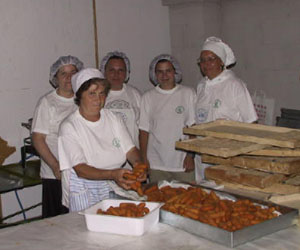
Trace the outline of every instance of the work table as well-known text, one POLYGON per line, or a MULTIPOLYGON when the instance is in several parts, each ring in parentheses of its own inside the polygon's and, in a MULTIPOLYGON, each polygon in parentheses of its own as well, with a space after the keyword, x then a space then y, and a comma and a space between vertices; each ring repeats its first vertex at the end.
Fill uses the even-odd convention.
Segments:
POLYGON ((17 223, 23 218, 25 220, 29 220, 32 218, 41 216, 39 211, 37 207, 41 205, 41 194, 37 196, 33 196, 38 192, 29 193, 34 189, 35 191, 41 183, 40 175, 40 163, 39 159, 34 161, 27 161, 24 169, 20 163, 12 164, 0 166, 0 192, 1 196, 0 203, 0 228, 8 226, 12 223, 12 224, 17 223), (16 200, 12 200, 11 197, 12 192, 16 200))
MULTIPOLYGON (((102 249, 111 250, 122 249, 138 250, 169 249, 173 250, 204 249, 231 249, 226 247, 176 228, 165 224, 159 223, 149 231, 142 236, 124 236, 102 233, 91 232, 87 230, 84 216, 77 213, 70 213, 68 214, 11 227, 0 229, 0 249, 47 250, 60 249, 72 250, 81 249, 102 249)), ((262 249, 270 249, 274 250, 285 249, 299 249, 300 241, 300 229, 295 225, 288 228, 236 247, 235 249, 245 250, 262 249)), ((12 187, 12 190, 18 189, 32 185, 40 184, 40 180, 38 175, 39 165, 31 163, 24 169, 19 165, 9 165, 0 167, 0 176, 11 175, 22 180, 18 186, 12 187)), ((9 192, 8 188, 0 190, 2 192, 9 192)))
MULTIPOLYGON (((99 249, 114 250, 118 249, 127 250, 138 250, 169 249, 173 250, 204 249, 231 249, 218 244, 183 231, 165 224, 159 223, 142 236, 124 236, 102 233, 91 232, 87 230, 84 216, 77 213, 70 213, 68 214, 59 216, 9 228, 1 229, 0 234, 1 249, 17 249, 28 250, 41 249, 45 250, 62 249, 66 250, 87 249, 99 249)), ((300 230, 296 225, 288 228, 236 247, 235 249, 245 250, 262 249, 273 249, 271 250, 287 249, 291 250, 295 249, 299 249, 300 241, 300 230)))
POLYGON ((36 185, 41 184, 41 181, 39 175, 40 169, 40 165, 39 161, 28 161, 25 168, 22 167, 21 164, 11 164, 3 166, 0 166, 0 193, 10 192, 11 191, 28 187, 36 185))

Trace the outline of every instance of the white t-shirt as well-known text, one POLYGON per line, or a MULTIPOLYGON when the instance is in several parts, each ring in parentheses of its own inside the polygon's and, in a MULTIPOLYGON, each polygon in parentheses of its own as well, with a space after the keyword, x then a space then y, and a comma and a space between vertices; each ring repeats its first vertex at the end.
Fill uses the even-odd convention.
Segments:
MULTIPOLYGON (((231 70, 225 70, 218 76, 211 80, 206 77, 201 80, 197 87, 196 119, 197 124, 209 122, 219 119, 226 119, 235 121, 251 123, 257 120, 257 115, 250 95, 246 87, 246 85, 241 79, 237 78, 231 70)), ((197 182, 205 178, 205 169, 212 165, 201 162, 201 155, 196 154, 195 160, 196 178, 197 182)))
MULTIPOLYGON (((71 113, 75 111, 77 107, 74 102, 74 98, 66 98, 58 95, 55 89, 51 92, 40 98, 35 110, 32 125, 32 132, 42 133, 46 135, 46 143, 54 156, 58 159, 58 145, 57 147, 58 139, 58 132, 60 123, 71 113)), ((55 179, 52 169, 41 159, 41 167, 40 174, 41 178, 46 179, 55 179)))
POLYGON ((183 162, 186 152, 175 149, 175 142, 181 139, 187 139, 183 134, 183 129, 185 126, 189 126, 195 123, 194 107, 196 95, 194 90, 188 87, 181 85, 176 85, 176 87, 171 90, 164 90, 157 86, 155 88, 148 91, 142 96, 140 121, 139 128, 149 133, 147 152, 149 162, 152 169, 177 172, 184 171, 183 166, 183 162))
MULTIPOLYGON (((58 141, 60 166, 62 174, 63 204, 69 208, 69 191, 71 170, 75 166, 81 163, 85 163, 99 169, 110 169, 119 168, 126 160, 126 153, 135 146, 122 119, 106 109, 102 109, 100 112, 101 118, 95 122, 91 122, 83 118, 77 110, 72 114, 61 124, 58 141)), ((88 181, 92 183, 100 182, 107 187, 107 181, 99 181, 88 181)), ((77 177, 77 181, 84 180, 77 177)))
POLYGON ((230 70, 225 70, 218 76, 211 80, 206 77, 201 80, 197 87, 196 119, 197 124, 207 122, 214 121, 218 119, 226 119, 236 121, 251 123, 257 120, 257 115, 250 95, 244 82, 235 76, 235 74, 230 70))
POLYGON ((106 99, 105 108, 108 109, 121 116, 129 131, 130 135, 131 135, 136 147, 139 147, 139 141, 138 137, 139 131, 138 126, 139 122, 140 110, 141 95, 137 89, 127 84, 123 84, 122 90, 116 91, 110 90, 108 95, 106 99))

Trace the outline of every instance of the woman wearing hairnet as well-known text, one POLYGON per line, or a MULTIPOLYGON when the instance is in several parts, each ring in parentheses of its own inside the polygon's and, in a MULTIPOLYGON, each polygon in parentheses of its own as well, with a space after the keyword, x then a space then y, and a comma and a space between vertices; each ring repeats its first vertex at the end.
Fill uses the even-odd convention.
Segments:
MULTIPOLYGON (((127 159, 134 167, 142 162, 139 151, 135 146, 122 119, 107 109, 103 109, 109 89, 109 84, 100 71, 92 68, 86 68, 72 77, 72 86, 76 96, 75 101, 79 108, 64 120, 60 128, 58 141, 60 165, 62 172, 63 204, 68 207, 71 211, 79 211, 89 207, 98 202, 109 197, 109 193, 114 190, 116 184, 125 189, 129 189, 131 184, 136 181, 128 180, 123 177, 124 173, 132 173, 131 170, 122 168, 121 167, 127 159)), ((138 179, 143 182, 146 178, 146 174, 142 174, 138 179)))
MULTIPOLYGON (((227 69, 228 66, 232 66, 236 61, 233 52, 229 46, 220 39, 215 37, 210 37, 204 42, 198 62, 201 71, 204 77, 199 83, 197 87, 196 120, 196 124, 210 122, 219 119, 226 119, 235 121, 251 123, 257 121, 257 115, 251 98, 244 82, 235 75, 231 70, 227 69)), ((203 179, 204 177, 205 164, 201 164, 203 165, 196 168, 196 175, 198 180, 203 179)), ((197 155, 196 163, 200 165, 200 157, 197 155)))
POLYGON ((34 147, 38 152, 41 158, 41 167, 40 174, 42 181, 43 192, 42 195, 42 217, 44 218, 54 216, 69 211, 64 207, 62 205, 61 177, 58 156, 58 132, 59 126, 63 119, 73 112, 76 108, 73 98, 74 94, 72 89, 71 80, 72 75, 83 68, 83 63, 77 58, 71 55, 59 57, 58 60, 50 67, 50 75, 49 79, 52 86, 56 88, 56 89, 47 94, 40 99, 36 107, 34 114, 32 126, 32 138, 34 147))
POLYGON ((194 90, 186 86, 178 84, 182 79, 182 75, 180 67, 175 58, 167 54, 161 54, 153 59, 150 65, 149 72, 150 79, 156 87, 148 91, 142 96, 140 122, 139 126, 140 132, 140 148, 143 161, 150 166, 150 181, 153 182, 161 180, 171 180, 175 179, 183 181, 195 181, 194 170, 194 158, 192 154, 187 154, 186 152, 175 149, 175 142, 184 138, 182 131, 183 127, 190 126, 195 123, 195 112, 194 108, 196 95, 194 90))
POLYGON ((130 74, 130 62, 128 58, 125 53, 117 51, 113 51, 115 52, 110 52, 102 59, 100 67, 100 71, 104 74, 105 78, 109 81, 111 88, 106 100, 105 108, 109 109, 115 113, 120 115, 124 121, 135 144, 138 148, 138 123, 139 119, 140 107, 141 96, 138 90, 132 86, 126 83, 128 82, 130 74))

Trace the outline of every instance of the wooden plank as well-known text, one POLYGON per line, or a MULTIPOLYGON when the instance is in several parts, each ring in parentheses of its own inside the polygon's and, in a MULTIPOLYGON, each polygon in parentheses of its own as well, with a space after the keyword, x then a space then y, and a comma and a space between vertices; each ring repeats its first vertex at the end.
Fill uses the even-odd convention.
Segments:
POLYGON ((2 206, 1 193, 0 196, 0 223, 2 223, 3 214, 2 211, 2 206))
POLYGON ((218 166, 213 166, 205 169, 205 177, 210 180, 214 180, 223 181, 231 183, 236 183, 248 186, 258 187, 261 188, 265 188, 274 184, 282 182, 285 178, 285 176, 280 174, 273 174, 265 172, 254 170, 248 170, 236 167, 225 165, 216 165, 218 166))
POLYGON ((183 128, 183 133, 188 134, 214 137, 231 139, 241 141, 246 141, 261 144, 283 147, 291 148, 300 147, 300 130, 281 127, 269 126, 258 124, 253 124, 224 120, 218 120, 216 121, 192 126, 188 128, 183 128))
POLYGON ((234 183, 231 183, 223 181, 217 181, 217 184, 224 185, 225 190, 226 189, 239 190, 252 191, 266 193, 272 195, 276 194, 285 195, 289 194, 300 193, 300 186, 296 186, 279 183, 276 183, 268 187, 264 188, 252 187, 234 183))
POLYGON ((215 164, 230 165, 251 169, 255 169, 268 172, 274 173, 285 174, 287 175, 300 173, 300 158, 290 157, 270 157, 256 156, 258 157, 252 156, 238 156, 225 159, 226 158, 217 157, 209 155, 201 155, 201 159, 203 162, 215 164))
POLYGON ((295 175, 297 176, 294 176, 286 180, 285 183, 290 185, 299 186, 300 186, 300 175, 295 175))
POLYGON ((238 155, 266 147, 266 145, 258 144, 250 142, 245 142, 220 138, 206 137, 204 138, 200 138, 192 139, 181 141, 177 141, 175 145, 176 148, 199 153, 209 154, 217 156, 225 157, 229 157, 238 155))
POLYGON ((267 156, 280 157, 300 157, 300 148, 291 149, 289 148, 270 147, 269 147, 259 150, 246 153, 246 155, 267 156))
MULTIPOLYGON (((283 206, 287 206, 292 208, 299 209, 300 211, 300 194, 298 193, 299 194, 281 195, 274 195, 269 198, 269 201, 283 206)), ((299 224, 298 225, 299 227, 299 224)))

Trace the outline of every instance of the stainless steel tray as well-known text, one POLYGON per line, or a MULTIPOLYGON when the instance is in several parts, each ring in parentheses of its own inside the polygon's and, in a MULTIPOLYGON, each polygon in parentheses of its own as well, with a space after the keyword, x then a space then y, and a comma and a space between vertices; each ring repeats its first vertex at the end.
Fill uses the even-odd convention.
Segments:
POLYGON ((185 231, 213 241, 225 246, 233 248, 239 245, 283 229, 295 224, 295 219, 298 214, 298 210, 265 202, 255 200, 255 202, 264 205, 272 205, 277 207, 277 211, 278 211, 282 214, 274 218, 255 225, 249 226, 245 228, 232 232, 227 231, 223 229, 216 227, 179 215, 167 211, 162 209, 160 211, 160 222, 176 227, 185 231))
POLYGON ((17 188, 21 187, 23 183, 23 180, 15 176, 8 173, 6 173, 2 172, 1 174, 0 172, 0 193, 2 193, 10 191, 17 188))

